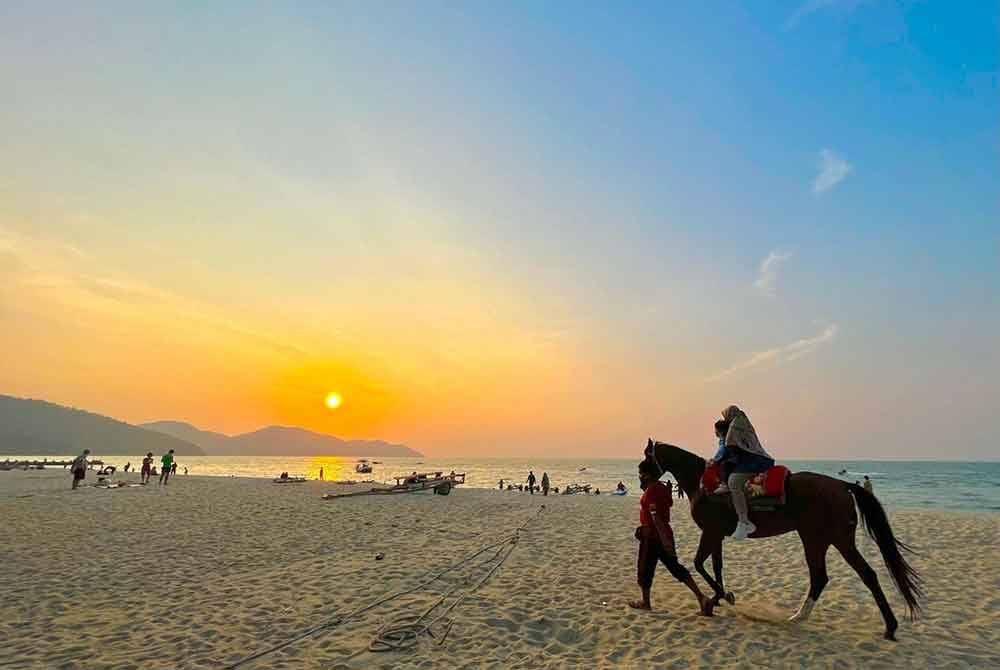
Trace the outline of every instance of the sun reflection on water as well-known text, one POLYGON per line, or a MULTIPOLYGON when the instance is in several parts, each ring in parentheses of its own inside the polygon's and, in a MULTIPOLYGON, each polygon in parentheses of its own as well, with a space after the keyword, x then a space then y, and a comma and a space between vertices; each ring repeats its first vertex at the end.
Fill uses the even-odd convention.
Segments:
POLYGON ((323 479, 327 481, 334 481, 358 479, 359 478, 354 468, 354 460, 349 458, 332 456, 318 456, 310 459, 306 475, 308 479, 318 479, 321 467, 323 470, 323 479))

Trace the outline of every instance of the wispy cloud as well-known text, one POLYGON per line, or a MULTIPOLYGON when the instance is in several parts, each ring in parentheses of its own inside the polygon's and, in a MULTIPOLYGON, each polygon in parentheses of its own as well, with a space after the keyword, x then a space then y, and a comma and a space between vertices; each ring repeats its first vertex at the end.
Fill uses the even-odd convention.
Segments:
POLYGON ((829 149, 823 149, 819 154, 819 159, 817 164, 818 172, 812 187, 814 194, 820 195, 830 190, 846 178, 853 168, 843 157, 829 149))
POLYGON ((754 287, 763 294, 769 296, 774 296, 775 292, 775 286, 778 275, 778 266, 785 261, 792 257, 792 253, 773 250, 768 255, 760 264, 759 273, 757 278, 754 282, 754 287))
MULTIPOLYGON (((248 342, 289 356, 306 356, 306 351, 297 345, 258 332, 221 315, 217 306, 200 302, 127 277, 110 275, 102 270, 95 272, 90 254, 56 238, 29 236, 15 233, 0 226, 0 276, 7 275, 6 280, 20 292, 17 297, 24 299, 23 291, 37 291, 33 304, 46 304, 50 310, 57 303, 62 310, 72 306, 86 313, 107 314, 107 303, 115 303, 114 311, 119 317, 126 308, 149 310, 163 319, 196 323, 221 332, 237 336, 248 342)), ((4 306, 0 294, 0 312, 4 306)))
POLYGON ((841 8, 849 12, 864 2, 866 0, 808 0, 800 5, 795 10, 784 23, 783 28, 787 31, 794 30, 799 24, 801 20, 814 13, 828 9, 841 8))
POLYGON ((793 361, 813 352, 823 345, 835 339, 839 326, 835 323, 827 326, 821 332, 814 336, 797 340, 789 344, 759 352, 755 352, 747 359, 715 374, 708 377, 705 381, 712 382, 717 381, 733 374, 759 365, 769 361, 793 361))

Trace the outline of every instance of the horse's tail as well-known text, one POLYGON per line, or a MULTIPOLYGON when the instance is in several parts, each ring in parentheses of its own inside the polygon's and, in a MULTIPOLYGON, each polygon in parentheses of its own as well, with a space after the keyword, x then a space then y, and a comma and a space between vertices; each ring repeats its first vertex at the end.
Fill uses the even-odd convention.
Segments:
POLYGON ((846 484, 856 501, 866 533, 876 541, 886 565, 898 589, 905 600, 911 620, 917 618, 921 612, 920 600, 925 598, 921 583, 921 578, 915 569, 904 559, 903 552, 914 553, 912 548, 897 539, 892 530, 883 506, 873 494, 856 484, 846 484))

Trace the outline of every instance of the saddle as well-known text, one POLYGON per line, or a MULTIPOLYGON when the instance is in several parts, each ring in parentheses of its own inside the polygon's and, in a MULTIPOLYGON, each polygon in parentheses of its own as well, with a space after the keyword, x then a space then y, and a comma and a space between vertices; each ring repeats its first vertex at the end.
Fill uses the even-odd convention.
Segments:
MULTIPOLYGON (((791 472, 788 468, 782 465, 775 465, 764 472, 757 474, 746 483, 746 493, 749 506, 752 511, 773 511, 786 503, 786 484, 791 472)), ((717 463, 706 469, 702 477, 702 489, 709 495, 713 494, 722 482, 721 477, 721 464, 717 463)))

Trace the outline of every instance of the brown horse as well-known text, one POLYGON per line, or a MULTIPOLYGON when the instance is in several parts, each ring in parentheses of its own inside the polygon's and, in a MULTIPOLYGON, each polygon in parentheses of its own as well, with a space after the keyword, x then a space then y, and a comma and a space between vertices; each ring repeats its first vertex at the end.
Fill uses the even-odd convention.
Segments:
MULTIPOLYGON (((858 522, 855 501, 867 532, 876 542, 887 567, 907 606, 911 620, 919 615, 923 596, 920 577, 901 554, 912 550, 894 536, 884 509, 876 497, 859 486, 815 473, 798 472, 789 475, 786 485, 786 503, 775 511, 752 513, 752 520, 758 528, 750 538, 764 538, 797 530, 802 542, 810 575, 810 588, 802 605, 791 620, 801 621, 807 618, 827 583, 826 556, 829 547, 833 545, 871 591, 885 621, 885 639, 894 640, 898 624, 874 571, 855 546, 855 534, 858 522)), ((662 473, 670 471, 690 501, 692 517, 702 532, 694 563, 697 570, 715 591, 714 601, 717 605, 722 598, 734 604, 734 595, 726 592, 723 583, 722 543, 724 538, 734 532, 738 521, 729 496, 703 494, 700 484, 706 464, 703 458, 677 447, 650 439, 645 450, 645 458, 654 462, 662 473), (711 578, 703 567, 707 556, 712 556, 715 579, 711 578)))

